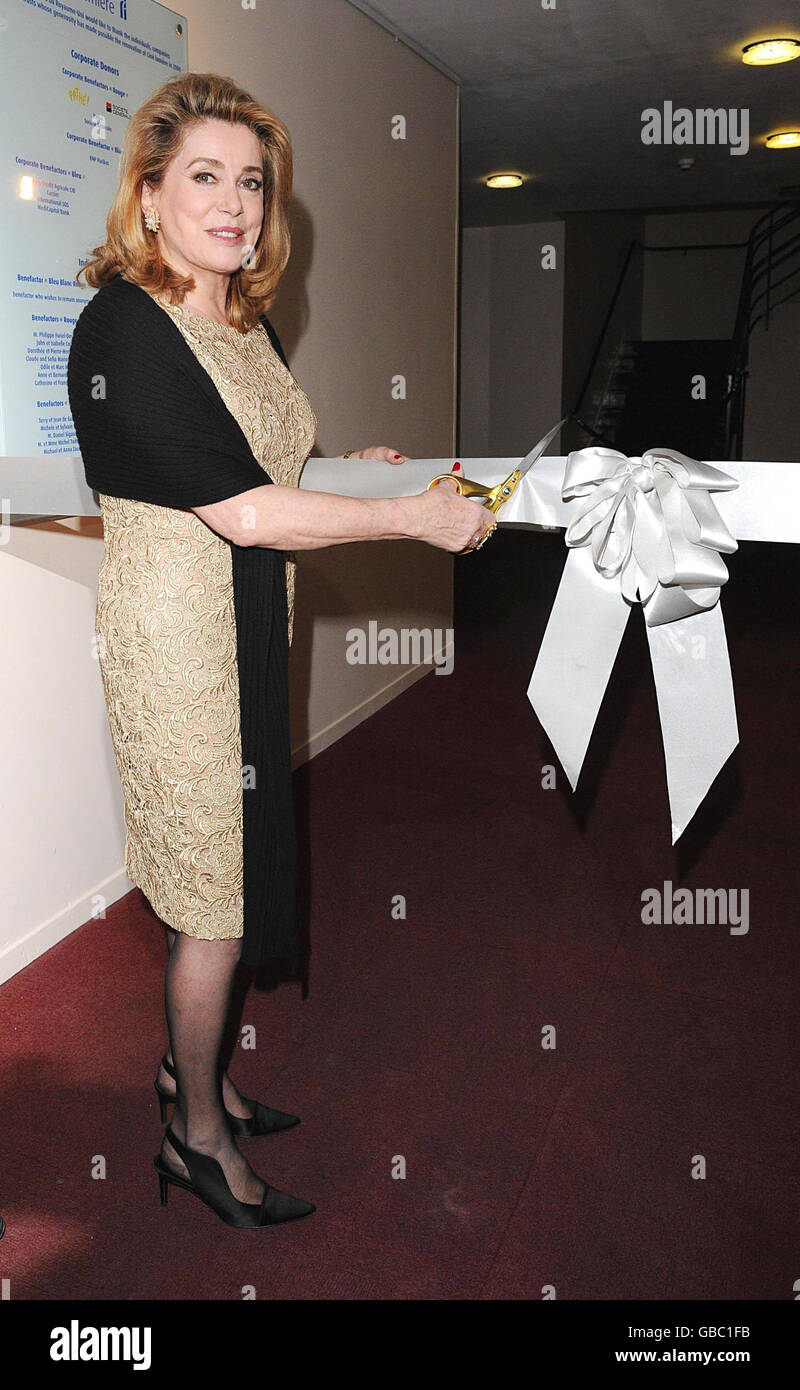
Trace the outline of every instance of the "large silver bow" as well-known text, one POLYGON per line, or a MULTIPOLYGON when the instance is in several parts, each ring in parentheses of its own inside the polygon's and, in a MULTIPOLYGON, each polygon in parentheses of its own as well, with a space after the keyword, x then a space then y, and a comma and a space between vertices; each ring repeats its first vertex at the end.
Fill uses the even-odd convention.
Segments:
POLYGON ((713 607, 729 574, 720 552, 735 553, 738 545, 715 508, 710 492, 736 489, 737 481, 714 467, 668 449, 651 450, 635 460, 611 449, 596 447, 578 450, 568 455, 562 492, 564 502, 584 499, 566 529, 567 547, 590 546, 595 567, 607 579, 619 575, 621 596, 629 602, 642 601, 648 626, 655 626, 713 607))
POLYGON ((643 605, 661 719, 671 811, 673 843, 681 834, 738 741, 732 682, 719 596, 728 574, 720 552, 733 553, 738 545, 719 514, 710 493, 738 488, 738 481, 718 469, 668 449, 652 449, 635 459, 615 451, 594 446, 568 455, 561 495, 570 513, 565 536, 570 553, 527 693, 574 790, 632 605, 643 605))

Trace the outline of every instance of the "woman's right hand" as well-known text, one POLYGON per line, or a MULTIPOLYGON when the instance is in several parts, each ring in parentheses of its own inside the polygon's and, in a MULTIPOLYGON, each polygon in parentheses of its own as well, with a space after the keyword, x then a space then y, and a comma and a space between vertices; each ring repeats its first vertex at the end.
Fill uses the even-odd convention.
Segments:
POLYGON ((463 497, 458 493, 456 480, 445 479, 433 488, 408 499, 415 509, 415 520, 419 526, 414 533, 416 538, 436 547, 455 553, 462 551, 477 539, 482 539, 485 533, 493 529, 496 523, 493 514, 486 510, 483 503, 463 497))

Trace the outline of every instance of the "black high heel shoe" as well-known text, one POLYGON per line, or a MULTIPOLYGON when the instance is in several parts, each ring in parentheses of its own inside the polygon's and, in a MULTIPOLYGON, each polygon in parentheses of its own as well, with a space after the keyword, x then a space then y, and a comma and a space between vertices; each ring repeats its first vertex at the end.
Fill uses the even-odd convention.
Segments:
MULTIPOLYGON (((254 1137, 279 1132, 294 1127, 300 1123, 300 1118, 285 1112, 265 1106, 260 1102, 242 1098, 255 1108, 252 1117, 236 1117, 226 1110, 226 1114, 229 1125, 235 1137, 254 1137)), ((177 1097, 168 1095, 160 1088, 156 1079, 154 1086, 159 1099, 161 1123, 167 1123, 167 1105, 175 1103, 177 1097)), ((169 1076, 177 1082, 174 1066, 169 1062, 165 1053, 161 1064, 169 1076)))
POLYGON ((313 1213, 316 1209, 314 1204, 281 1191, 266 1184, 260 1203, 252 1204, 241 1202, 233 1196, 220 1163, 213 1157, 187 1147, 174 1134, 169 1125, 164 1134, 190 1174, 188 1179, 169 1168, 160 1153, 154 1157, 154 1165, 159 1177, 161 1207, 166 1208, 169 1183, 181 1187, 195 1195, 228 1225, 239 1228, 254 1228, 296 1220, 313 1213))

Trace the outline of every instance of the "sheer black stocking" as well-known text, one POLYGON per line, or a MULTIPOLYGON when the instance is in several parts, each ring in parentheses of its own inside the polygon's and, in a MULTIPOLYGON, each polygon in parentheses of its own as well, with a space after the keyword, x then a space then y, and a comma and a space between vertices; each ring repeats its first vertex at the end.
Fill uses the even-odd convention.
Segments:
MULTIPOLYGON (((167 932, 174 937, 170 950, 165 983, 165 1000, 172 1058, 177 1074, 177 1100, 171 1124, 177 1138, 191 1148, 213 1156, 220 1163, 234 1197, 246 1203, 259 1203, 265 1186, 239 1150, 225 1118, 219 1057, 234 975, 241 950, 241 939, 210 941, 194 939, 183 933, 167 932)), ((165 1136, 161 1149, 163 1161, 176 1172, 188 1177, 185 1167, 165 1136)))
MULTIPOLYGON (((230 1114, 242 1118, 252 1117, 253 1111, 253 1104, 242 1097, 226 1070, 222 1077, 222 1095, 225 1108, 230 1114)), ((166 1096, 175 1095, 175 1081, 160 1064, 157 1078, 159 1087, 166 1096)), ((181 934, 164 924, 168 950, 171 954, 176 938, 181 934)), ((174 1063, 171 1044, 167 1048, 166 1056, 169 1062, 174 1063)))

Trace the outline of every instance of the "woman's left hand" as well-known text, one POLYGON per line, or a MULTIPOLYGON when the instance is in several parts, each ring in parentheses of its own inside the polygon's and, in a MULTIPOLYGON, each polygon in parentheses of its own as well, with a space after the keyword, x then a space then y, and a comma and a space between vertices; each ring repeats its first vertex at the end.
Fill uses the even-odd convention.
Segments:
POLYGON ((351 457, 356 457, 364 459, 371 459, 396 464, 406 461, 407 456, 385 446, 371 446, 361 450, 352 451, 351 457))

